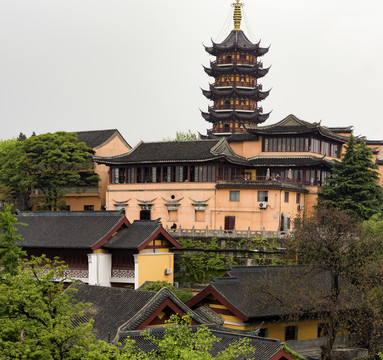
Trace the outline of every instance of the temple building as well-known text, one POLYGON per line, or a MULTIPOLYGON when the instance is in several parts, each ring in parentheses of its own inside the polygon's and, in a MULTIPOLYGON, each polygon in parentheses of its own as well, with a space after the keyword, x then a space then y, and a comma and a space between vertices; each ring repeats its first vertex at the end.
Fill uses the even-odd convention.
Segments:
MULTIPOLYGON (((234 230, 247 230, 276 232, 292 230, 292 220, 313 209, 321 187, 331 173, 332 161, 341 159, 344 145, 352 132, 352 127, 327 127, 320 123, 310 123, 291 115, 274 124, 263 125, 269 114, 263 114, 259 102, 267 97, 269 92, 263 92, 258 79, 267 74, 268 69, 264 69, 258 59, 269 50, 252 43, 240 29, 241 5, 238 0, 234 4, 234 28, 223 42, 206 48, 207 52, 217 58, 204 70, 215 79, 209 90, 203 90, 203 94, 215 104, 202 116, 214 126, 200 141, 141 142, 125 154, 113 156, 95 156, 95 163, 109 166, 109 183, 106 190, 106 210, 118 210, 124 208, 129 219, 150 220, 160 218, 165 228, 200 229, 216 229, 230 234, 234 230)), ((366 141, 371 148, 383 174, 383 141, 366 141)))
POLYGON ((213 101, 213 106, 208 108, 208 112, 202 112, 202 115, 205 120, 211 122, 213 126, 211 133, 217 133, 246 132, 244 125, 254 126, 267 120, 270 114, 263 114, 262 108, 257 105, 269 95, 269 91, 262 91, 262 85, 258 84, 258 79, 264 76, 268 73, 269 69, 263 69, 262 63, 257 59, 268 52, 268 48, 261 48, 258 43, 254 45, 246 36, 240 27, 242 15, 241 10, 242 3, 236 0, 234 14, 234 28, 226 39, 221 43, 213 43, 211 47, 205 47, 205 50, 216 58, 211 64, 209 68, 205 67, 205 72, 214 78, 214 83, 210 85, 210 90, 203 90, 203 93, 208 99, 213 101))

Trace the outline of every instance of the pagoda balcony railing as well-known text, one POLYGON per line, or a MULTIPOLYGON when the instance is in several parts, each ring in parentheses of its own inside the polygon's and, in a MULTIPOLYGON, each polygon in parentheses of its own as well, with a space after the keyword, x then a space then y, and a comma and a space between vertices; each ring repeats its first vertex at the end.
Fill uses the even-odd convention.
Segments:
POLYGON ((196 229, 194 226, 190 229, 185 229, 180 226, 176 229, 170 229, 167 225, 165 229, 172 237, 191 238, 218 237, 219 238, 236 238, 240 239, 249 238, 282 238, 288 235, 290 231, 281 231, 251 230, 250 227, 246 230, 236 230, 238 229, 227 230, 223 229, 222 226, 218 229, 211 229, 207 226, 203 229, 196 229))
POLYGON ((238 81, 217 81, 212 85, 215 87, 231 87, 235 85, 238 87, 246 87, 250 89, 254 89, 256 86, 255 82, 253 83, 238 81))
POLYGON ((253 108, 249 105, 234 105, 236 106, 229 105, 231 106, 225 105, 220 105, 215 108, 216 109, 212 108, 215 110, 232 110, 230 111, 236 110, 253 111, 255 110, 254 106, 253 108))
POLYGON ((212 62, 212 64, 221 65, 225 65, 229 66, 234 65, 247 65, 251 66, 256 64, 261 68, 263 67, 263 63, 261 62, 257 62, 245 59, 242 59, 236 60, 230 62, 229 63, 227 59, 222 59, 224 60, 217 60, 212 62))
MULTIPOLYGON (((215 107, 209 106, 208 108, 209 110, 218 111, 232 111, 236 110, 245 111, 255 111, 256 109, 257 108, 252 108, 248 105, 231 105, 229 106, 223 106, 215 107)), ((259 110, 260 113, 262 113, 264 108, 260 107, 259 110)))
POLYGON ((247 182, 251 181, 255 182, 257 181, 266 182, 270 181, 271 182, 287 183, 300 185, 311 186, 315 186, 320 184, 320 179, 312 179, 307 181, 299 179, 293 179, 288 177, 272 176, 267 177, 265 176, 260 176, 252 177, 251 174, 243 174, 245 175, 221 176, 217 177, 217 181, 224 182, 247 182))

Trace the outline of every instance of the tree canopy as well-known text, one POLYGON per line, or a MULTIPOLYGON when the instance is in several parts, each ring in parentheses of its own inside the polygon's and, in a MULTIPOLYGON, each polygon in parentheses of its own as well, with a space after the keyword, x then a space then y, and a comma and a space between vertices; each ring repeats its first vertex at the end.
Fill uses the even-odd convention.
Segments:
POLYGON ((334 160, 334 164, 331 178, 327 179, 327 184, 323 186, 319 196, 319 203, 323 205, 329 205, 354 212, 362 219, 368 219, 374 214, 382 210, 383 202, 383 189, 379 183, 379 175, 377 171, 378 167, 373 161, 373 155, 371 149, 369 149, 362 138, 358 144, 353 136, 351 136, 346 146, 346 150, 342 157, 342 162, 334 160))
POLYGON ((0 143, 0 184, 8 189, 13 198, 29 194, 32 189, 37 190, 32 199, 40 209, 56 210, 65 208, 64 194, 82 186, 93 186, 97 185, 99 178, 91 169, 92 159, 92 149, 87 147, 85 143, 78 142, 76 133, 57 132, 33 136, 22 141, 10 140, 0 143))
POLYGON ((142 335, 154 345, 154 350, 146 351, 135 346, 135 342, 128 338, 125 344, 110 344, 96 339, 93 328, 91 305, 77 302, 74 297, 76 290, 75 283, 65 290, 65 283, 67 266, 56 259, 52 260, 45 256, 26 258, 20 258, 25 254, 14 244, 21 239, 15 235, 16 216, 11 213, 11 207, 7 204, 2 212, 0 212, 1 236, 1 248, 0 267, 4 268, 0 278, 0 359, 61 360, 114 360, 189 359, 208 360, 212 359, 225 360, 243 358, 254 350, 246 340, 234 343, 216 355, 209 353, 214 343, 220 341, 205 327, 199 327, 195 332, 190 328, 192 318, 188 315, 181 319, 175 316, 171 317, 166 326, 163 337, 159 338, 148 333, 142 335))
MULTIPOLYGON (((291 236, 286 242, 286 247, 291 260, 303 264, 313 265, 317 269, 325 273, 329 280, 323 289, 319 284, 305 293, 300 295, 306 298, 310 297, 313 313, 322 313, 323 322, 326 326, 327 341, 324 351, 324 359, 331 359, 331 351, 337 335, 343 330, 350 331, 350 324, 353 324, 354 330, 372 349, 376 348, 382 329, 382 305, 379 299, 382 293, 383 275, 381 268, 382 258, 382 239, 370 236, 363 229, 355 214, 351 214, 332 207, 324 206, 319 206, 312 216, 304 218, 299 227, 294 230, 291 236)), ((307 278, 302 281, 310 281, 310 272, 307 278)), ((294 282, 299 279, 290 279, 294 282)))
POLYGON ((185 289, 185 290, 177 288, 165 281, 154 281, 140 288, 139 290, 152 291, 158 292, 161 288, 165 287, 171 290, 171 292, 177 296, 181 301, 185 302, 189 300, 193 295, 192 291, 190 290, 185 289))
POLYGON ((175 136, 174 138, 170 137, 163 138, 163 141, 182 141, 195 140, 199 140, 200 138, 199 134, 195 133, 192 133, 190 129, 186 132, 182 131, 177 131, 175 136))

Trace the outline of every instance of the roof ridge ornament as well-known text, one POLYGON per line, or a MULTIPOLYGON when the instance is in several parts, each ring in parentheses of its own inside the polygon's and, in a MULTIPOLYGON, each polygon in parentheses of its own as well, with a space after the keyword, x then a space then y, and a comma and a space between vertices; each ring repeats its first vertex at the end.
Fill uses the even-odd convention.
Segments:
POLYGON ((241 9, 244 5, 245 4, 238 2, 241 0, 236 0, 236 3, 233 3, 232 6, 234 6, 234 13, 233 17, 234 23, 234 31, 239 31, 242 29, 240 28, 242 16, 241 9))

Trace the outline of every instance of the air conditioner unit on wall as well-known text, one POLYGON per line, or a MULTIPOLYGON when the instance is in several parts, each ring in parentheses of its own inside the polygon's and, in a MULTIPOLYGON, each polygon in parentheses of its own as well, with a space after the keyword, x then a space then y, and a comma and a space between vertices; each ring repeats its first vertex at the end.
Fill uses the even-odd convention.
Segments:
POLYGON ((267 207, 267 203, 265 202, 260 202, 259 204, 259 208, 262 209, 266 209, 267 207))
POLYGON ((166 268, 165 271, 165 275, 169 275, 172 274, 173 271, 172 268, 166 268))
POLYGON ((298 205, 298 210, 300 211, 304 210, 304 205, 300 205, 302 204, 298 205))

